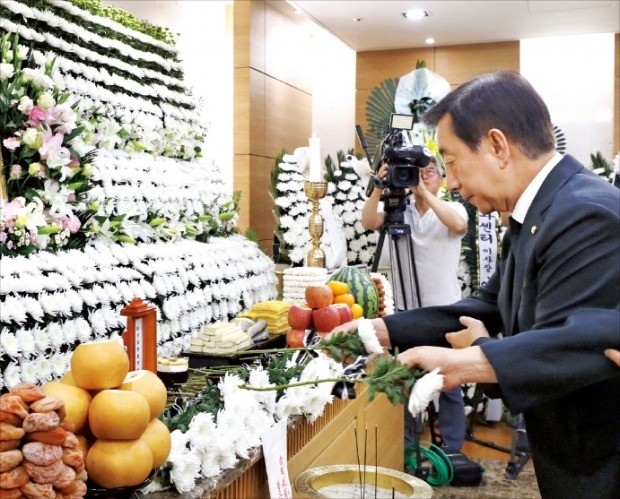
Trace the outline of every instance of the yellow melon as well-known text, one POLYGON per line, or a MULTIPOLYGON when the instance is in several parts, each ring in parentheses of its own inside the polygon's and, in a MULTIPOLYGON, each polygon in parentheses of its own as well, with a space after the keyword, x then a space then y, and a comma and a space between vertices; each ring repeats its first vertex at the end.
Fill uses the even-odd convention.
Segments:
POLYGON ((42 386, 47 396, 55 396, 61 398, 65 404, 66 415, 65 420, 75 426, 75 431, 78 432, 84 427, 88 417, 89 407, 92 399, 90 394, 85 390, 76 386, 73 386, 55 381, 51 381, 42 386))
POLYGON ((59 382, 65 384, 73 386, 77 386, 70 371, 66 371, 68 372, 60 378, 59 382))
POLYGON ((78 448, 82 453, 84 457, 85 460, 87 455, 90 447, 90 443, 88 439, 85 435, 81 434, 77 434, 76 437, 78 441, 78 448))
POLYGON ((143 440, 110 440, 98 439, 91 447, 86 458, 86 468, 89 478, 101 487, 110 488, 139 485, 147 478, 151 471, 153 457, 148 445, 143 440))
POLYGON ((160 414, 164 408, 167 400, 167 390, 164 384, 157 375, 150 371, 146 370, 130 371, 119 389, 134 391, 143 395, 146 399, 150 408, 150 420, 152 420, 160 414))
POLYGON ((138 439, 147 427, 150 419, 150 409, 145 397, 136 392, 124 390, 114 390, 110 389, 99 392, 92 400, 89 411, 89 426, 92 433, 97 439, 124 440, 131 440, 138 439))
POLYGON ((153 419, 149 424, 141 436, 140 439, 147 443, 153 455, 153 469, 158 468, 163 464, 164 464, 170 452, 171 446, 171 438, 169 430, 163 422, 158 419, 153 419))
POLYGON ((120 342, 115 340, 107 340, 98 342, 82 343, 74 350, 71 360, 71 373, 76 385, 87 390, 94 390, 115 388, 121 385, 129 370, 129 358, 124 348, 120 342))

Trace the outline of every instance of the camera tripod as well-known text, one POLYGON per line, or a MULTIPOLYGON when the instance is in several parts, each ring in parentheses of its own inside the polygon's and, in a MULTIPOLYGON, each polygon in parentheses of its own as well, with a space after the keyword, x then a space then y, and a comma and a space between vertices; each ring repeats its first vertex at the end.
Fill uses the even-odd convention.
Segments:
MULTIPOLYGON (((376 250, 371 269, 372 273, 377 271, 385 240, 388 235, 391 269, 392 283, 394 291, 395 308, 400 311, 421 307, 421 299, 410 226, 404 222, 404 210, 395 212, 386 211, 386 222, 381 228, 376 250)), ((415 476, 426 481, 430 477, 432 469, 426 466, 421 466, 422 458, 420 439, 424 427, 422 417, 419 413, 414 419, 414 452, 418 465, 415 470, 415 476)))
MULTIPOLYGON (((420 296, 419 284, 415 262, 414 250, 411 238, 411 227, 405 223, 394 223, 386 222, 381 228, 376 250, 371 269, 372 273, 377 271, 386 235, 389 236, 389 250, 391 266, 392 283, 394 291, 395 308, 400 311, 422 307, 420 296)), ((386 213, 387 219, 392 214, 386 213)))

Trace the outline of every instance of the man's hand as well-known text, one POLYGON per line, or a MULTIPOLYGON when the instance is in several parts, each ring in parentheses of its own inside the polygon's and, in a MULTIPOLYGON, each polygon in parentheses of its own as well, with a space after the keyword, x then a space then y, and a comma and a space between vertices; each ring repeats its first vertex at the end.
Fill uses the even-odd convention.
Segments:
POLYGON ((420 178, 418 185, 409 187, 411 191, 419 196, 424 199, 428 199, 430 197, 435 197, 434 195, 430 193, 423 181, 420 178))
POLYGON ((328 338, 335 334, 339 332, 349 332, 356 331, 358 327, 358 319, 357 319, 344 323, 338 326, 328 333, 324 337, 328 338))
POLYGON ((416 347, 405 351, 398 356, 399 361, 412 367, 418 367, 430 371, 436 368, 440 368, 440 374, 445 375, 443 390, 449 390, 465 383, 497 383, 495 372, 480 348, 481 347, 472 347, 456 350, 446 348, 426 346, 422 347, 416 347))
POLYGON ((620 367, 620 350, 614 349, 606 349, 604 352, 605 356, 607 357, 620 367))
MULTIPOLYGON (((372 319, 372 323, 380 343, 384 347, 391 348, 389 336, 385 323, 382 319, 378 318, 376 319, 372 319)), ((342 324, 323 336, 327 338, 341 331, 346 332, 353 331, 357 331, 359 318, 342 324)))
POLYGON ((451 344, 452 348, 459 349, 466 348, 472 345, 477 338, 485 337, 489 337, 489 334, 484 325, 481 321, 470 317, 463 316, 459 318, 461 324, 466 328, 460 331, 448 333, 445 336, 447 341, 451 344))

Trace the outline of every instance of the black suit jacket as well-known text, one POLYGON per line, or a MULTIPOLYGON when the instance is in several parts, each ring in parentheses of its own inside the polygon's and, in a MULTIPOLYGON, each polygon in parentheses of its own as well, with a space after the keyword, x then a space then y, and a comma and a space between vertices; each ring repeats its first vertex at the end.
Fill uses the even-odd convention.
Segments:
MULTIPOLYGON (((587 307, 615 310, 620 306, 620 192, 567 155, 556 166, 544 181, 527 214, 517 242, 503 248, 501 261, 496 272, 476 297, 466 299, 449 306, 423 308, 385 317, 392 345, 404 349, 419 345, 448 346, 444 333, 463 329, 457 318, 466 315, 482 320, 492 335, 502 332, 509 336, 532 330, 523 341, 539 351, 535 371, 530 363, 520 361, 519 353, 524 344, 500 340, 485 342, 482 347, 497 374, 503 399, 512 412, 524 412, 534 463, 541 462, 577 475, 595 473, 600 461, 620 454, 620 370, 603 357, 603 344, 600 349, 600 362, 590 369, 586 352, 582 352, 577 343, 572 356, 552 341, 543 342, 537 331, 553 328, 576 328, 566 320, 572 312, 587 307)), ((589 335, 596 324, 580 321, 576 334, 589 335)))

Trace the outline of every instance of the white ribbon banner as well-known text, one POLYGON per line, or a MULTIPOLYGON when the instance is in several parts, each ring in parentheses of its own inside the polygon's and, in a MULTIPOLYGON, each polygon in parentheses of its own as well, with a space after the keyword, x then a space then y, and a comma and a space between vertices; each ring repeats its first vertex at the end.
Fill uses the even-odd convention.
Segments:
POLYGON ((492 213, 485 215, 478 213, 478 241, 479 263, 479 285, 481 286, 487 282, 495 270, 497 254, 497 246, 495 224, 495 219, 492 213))

